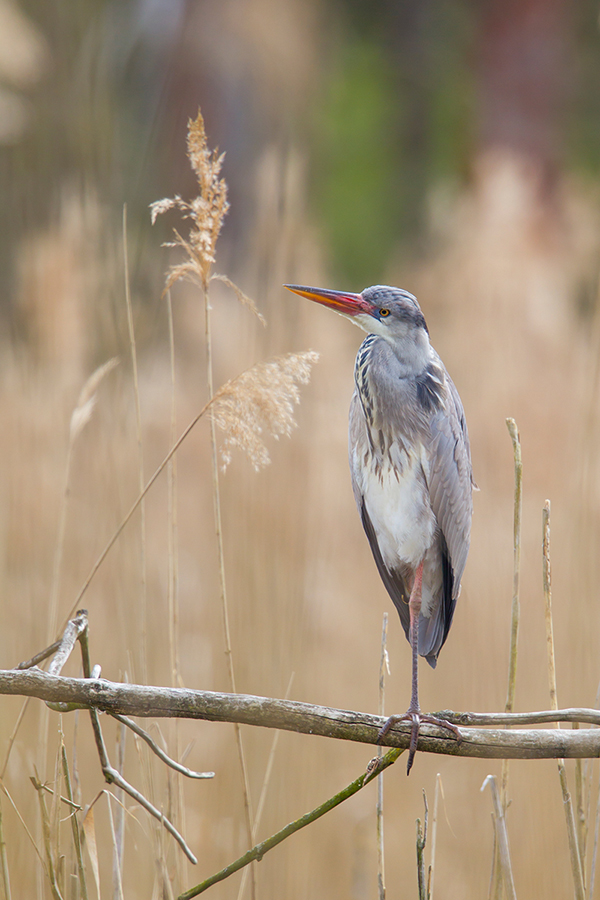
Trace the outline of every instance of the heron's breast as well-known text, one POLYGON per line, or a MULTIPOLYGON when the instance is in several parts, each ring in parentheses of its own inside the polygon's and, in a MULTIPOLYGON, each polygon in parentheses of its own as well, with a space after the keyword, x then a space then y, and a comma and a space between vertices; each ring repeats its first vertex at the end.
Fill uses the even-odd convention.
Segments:
POLYGON ((396 445, 391 446, 385 458, 363 446, 356 446, 353 461, 353 475, 374 527, 382 557, 389 569, 396 569, 401 562, 416 567, 426 554, 436 543, 437 521, 433 513, 419 455, 396 445))

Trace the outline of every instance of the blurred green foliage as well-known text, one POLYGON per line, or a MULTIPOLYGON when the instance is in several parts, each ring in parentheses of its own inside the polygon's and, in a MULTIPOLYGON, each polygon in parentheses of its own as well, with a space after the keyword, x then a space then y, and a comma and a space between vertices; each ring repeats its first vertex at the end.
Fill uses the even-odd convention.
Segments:
POLYGON ((369 279, 369 273, 380 271, 389 255, 390 236, 397 232, 401 211, 398 201, 401 185, 396 177, 397 165, 393 136, 394 124, 389 115, 390 108, 395 107, 398 115, 400 103, 394 102, 392 72, 387 59, 373 42, 357 42, 341 47, 338 67, 333 73, 322 105, 318 111, 317 174, 315 181, 315 198, 318 215, 327 236, 336 273, 353 285, 369 279))
MULTIPOLYGON (((33 230, 54 226, 65 187, 96 192, 119 223, 123 201, 128 203, 130 227, 140 234, 131 244, 132 277, 148 281, 146 259, 138 265, 138 248, 149 235, 147 205, 156 198, 193 189, 181 152, 187 116, 203 108, 211 141, 227 151, 226 174, 233 200, 223 245, 236 244, 232 258, 242 258, 252 212, 242 213, 257 200, 245 190, 254 177, 257 160, 270 143, 290 144, 290 135, 300 135, 310 166, 312 208, 334 276, 342 286, 359 287, 381 280, 390 261, 400 253, 411 255, 427 246, 427 197, 440 180, 460 186, 467 182, 478 139, 482 102, 481 61, 483 22, 500 0, 444 0, 325 0, 318 4, 318 33, 290 33, 289 40, 304 41, 307 57, 318 45, 316 74, 306 106, 290 104, 284 91, 275 102, 253 67, 252 31, 241 29, 235 40, 248 41, 246 62, 233 58, 227 17, 219 18, 216 5, 201 8, 188 0, 61 0, 51 3, 23 0, 19 4, 47 41, 50 61, 47 73, 26 95, 31 127, 17 144, 0 146, 0 176, 6 225, 0 248, 0 305, 10 307, 15 285, 15 248, 33 230), (198 29, 208 24, 216 45, 214 55, 198 39, 198 29), (154 23, 159 8, 164 18, 154 23)), ((558 157, 567 168, 595 177, 600 173, 600 45, 597 3, 589 0, 570 5, 558 0, 565 16, 565 106, 558 157)), ((159 244, 155 228, 150 241, 159 244)))
POLYGON ((402 247, 414 252, 425 234, 425 198, 432 184, 443 178, 461 182, 467 177, 472 140, 474 113, 474 74, 469 64, 473 17, 466 2, 429 4, 377 5, 355 0, 337 9, 345 24, 329 53, 325 87, 315 113, 315 153, 314 204, 331 252, 332 267, 339 281, 356 289, 379 280, 392 253, 402 247))

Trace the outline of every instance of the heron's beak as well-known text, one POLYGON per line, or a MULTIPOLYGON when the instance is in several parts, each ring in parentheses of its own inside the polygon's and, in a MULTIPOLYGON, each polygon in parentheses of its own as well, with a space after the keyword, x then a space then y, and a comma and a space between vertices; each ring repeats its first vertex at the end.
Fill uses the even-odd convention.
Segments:
POLYGON ((326 306, 342 314, 352 316, 356 316, 362 313, 371 313, 371 306, 365 302, 361 294, 296 285, 286 284, 285 288, 302 296, 326 306))

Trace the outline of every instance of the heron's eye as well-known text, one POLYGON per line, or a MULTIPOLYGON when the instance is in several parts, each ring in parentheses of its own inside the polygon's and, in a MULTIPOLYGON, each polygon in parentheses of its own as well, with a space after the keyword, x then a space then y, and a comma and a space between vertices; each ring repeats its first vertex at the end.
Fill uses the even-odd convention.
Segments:
POLYGON ((390 315, 390 310, 386 308, 380 308, 379 311, 380 317, 384 318, 390 315))

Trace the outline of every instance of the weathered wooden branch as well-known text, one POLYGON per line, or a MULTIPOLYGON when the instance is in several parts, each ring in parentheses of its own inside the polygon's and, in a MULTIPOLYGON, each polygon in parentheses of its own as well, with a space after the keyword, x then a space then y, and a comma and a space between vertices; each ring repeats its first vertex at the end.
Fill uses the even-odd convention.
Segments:
MULTIPOLYGON (((188 718, 220 722, 235 722, 375 745, 385 718, 367 713, 335 709, 298 702, 246 695, 116 683, 101 679, 52 676, 35 667, 25 671, 0 669, 0 694, 36 697, 46 702, 68 704, 70 708, 90 708, 127 716, 188 718)), ((487 724, 515 725, 572 721, 600 725, 600 711, 591 709, 569 709, 536 713, 506 714, 479 714, 444 711, 437 714, 459 725, 462 735, 461 743, 434 726, 423 725, 419 739, 419 751, 465 757, 496 758, 588 758, 600 756, 600 729, 538 729, 506 730, 464 726, 487 724)), ((400 723, 385 736, 384 745, 406 749, 409 743, 410 726, 400 723)))

